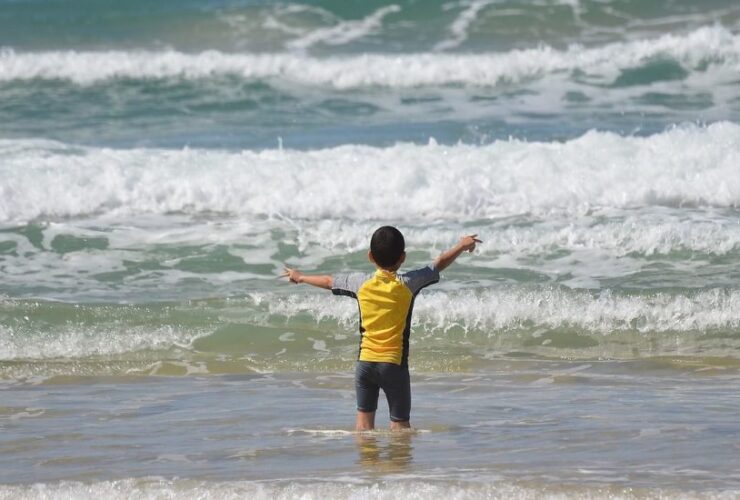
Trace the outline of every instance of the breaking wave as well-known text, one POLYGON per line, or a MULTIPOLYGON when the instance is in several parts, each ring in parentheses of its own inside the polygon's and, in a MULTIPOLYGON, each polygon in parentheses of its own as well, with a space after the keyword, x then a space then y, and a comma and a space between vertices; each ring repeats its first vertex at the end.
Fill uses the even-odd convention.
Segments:
POLYGON ((71 146, 48 141, 0 140, 0 222, 20 222, 39 218, 156 213, 216 213, 313 219, 340 217, 352 220, 452 220, 499 217, 520 214, 551 215, 583 215, 599 209, 632 209, 646 206, 739 208, 740 204, 740 178, 736 173, 740 158, 740 126, 726 121, 705 127, 677 128, 642 139, 595 131, 565 142, 498 141, 488 146, 453 146, 400 144, 385 148, 350 145, 315 151, 270 150, 233 152, 205 150, 113 149, 71 146))
MULTIPOLYGON (((740 64, 740 36, 722 27, 702 27, 685 35, 667 34, 658 38, 614 43, 592 48, 573 45, 562 51, 546 45, 500 53, 466 54, 447 54, 430 52, 410 54, 371 54, 317 58, 291 53, 252 54, 223 52, 212 50, 196 53, 170 51, 69 51, 17 52, 7 47, 0 54, 0 81, 33 80, 67 80, 83 85, 110 79, 157 79, 170 78, 201 79, 229 75, 249 80, 281 80, 302 85, 325 86, 342 89, 378 86, 396 88, 457 85, 474 86, 492 86, 576 71, 582 73, 593 83, 614 83, 622 70, 634 68, 660 60, 669 60, 689 71, 704 72, 711 66, 721 67, 735 75, 740 64)), ((327 34, 320 32, 292 42, 302 47, 308 46, 327 34)), ((385 10, 393 12, 392 5, 385 10)))

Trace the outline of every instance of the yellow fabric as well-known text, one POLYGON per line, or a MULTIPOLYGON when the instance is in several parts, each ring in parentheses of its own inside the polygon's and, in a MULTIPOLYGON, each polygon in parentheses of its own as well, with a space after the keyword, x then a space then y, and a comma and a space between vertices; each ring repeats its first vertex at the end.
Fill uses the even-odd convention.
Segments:
POLYGON ((363 361, 386 362, 400 365, 402 361, 403 339, 407 317, 412 300, 412 292, 404 283, 399 280, 395 273, 383 270, 378 270, 375 275, 363 284, 357 294, 364 333, 361 342, 361 350, 359 359, 363 361))

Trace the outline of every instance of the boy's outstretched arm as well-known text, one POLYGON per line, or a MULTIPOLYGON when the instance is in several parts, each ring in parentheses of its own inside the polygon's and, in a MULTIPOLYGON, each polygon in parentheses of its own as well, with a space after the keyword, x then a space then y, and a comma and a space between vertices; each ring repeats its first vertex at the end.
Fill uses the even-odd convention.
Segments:
POLYGON ((477 234, 463 236, 455 246, 441 254, 434 262, 434 267, 439 273, 453 263, 459 255, 465 251, 472 252, 475 248, 477 243, 483 242, 477 238, 477 234))
POLYGON ((333 283, 333 277, 329 275, 306 275, 297 270, 286 267, 284 267, 284 273, 279 277, 287 277, 292 283, 299 284, 303 283, 326 289, 332 289, 333 283))

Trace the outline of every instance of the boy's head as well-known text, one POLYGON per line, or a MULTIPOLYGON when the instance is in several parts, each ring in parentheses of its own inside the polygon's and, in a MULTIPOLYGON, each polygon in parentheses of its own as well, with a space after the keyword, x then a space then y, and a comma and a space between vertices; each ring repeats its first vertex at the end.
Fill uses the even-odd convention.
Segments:
POLYGON ((373 233, 370 244, 370 257, 373 262, 383 269, 394 270, 400 266, 405 258, 405 241, 401 232, 396 228, 392 226, 382 226, 373 233))

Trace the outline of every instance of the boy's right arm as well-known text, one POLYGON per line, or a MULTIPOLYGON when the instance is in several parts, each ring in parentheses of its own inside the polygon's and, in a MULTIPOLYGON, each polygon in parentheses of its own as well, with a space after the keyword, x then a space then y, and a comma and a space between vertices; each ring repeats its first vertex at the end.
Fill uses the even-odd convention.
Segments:
POLYGON ((459 255, 465 251, 472 252, 475 248, 477 243, 483 242, 477 238, 477 234, 463 236, 455 246, 441 254, 434 262, 434 267, 439 273, 453 263, 459 255))

